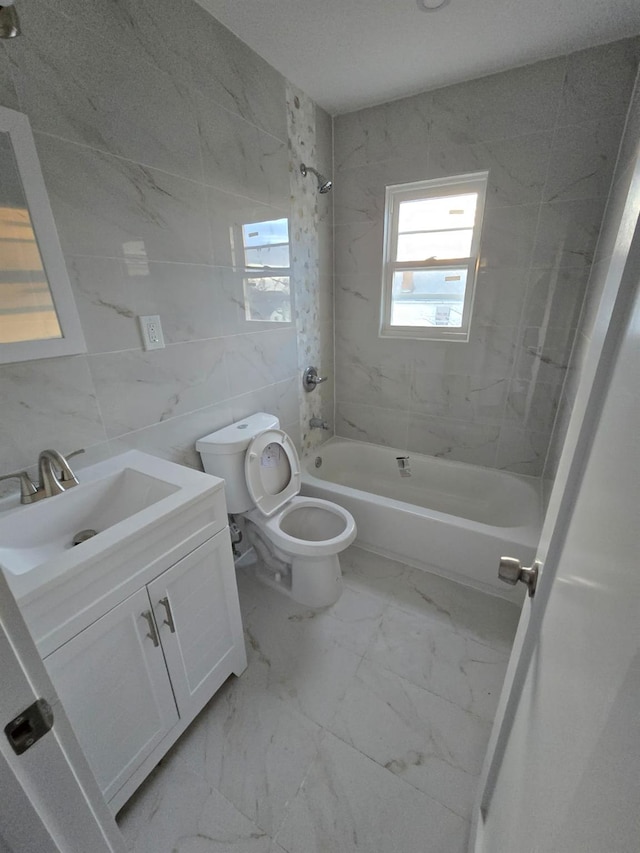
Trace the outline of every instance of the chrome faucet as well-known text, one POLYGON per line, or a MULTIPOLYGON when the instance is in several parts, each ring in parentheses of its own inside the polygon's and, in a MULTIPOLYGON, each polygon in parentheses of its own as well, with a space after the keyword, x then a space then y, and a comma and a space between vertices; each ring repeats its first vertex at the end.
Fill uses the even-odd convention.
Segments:
MULTIPOLYGON (((69 488, 79 484, 65 457, 57 451, 52 449, 48 449, 41 452, 39 456, 38 466, 40 483, 40 489, 44 491, 44 497, 49 497, 61 493, 69 488), (60 471, 59 476, 55 469, 60 471)), ((79 450, 69 455, 69 458, 84 452, 84 450, 79 450)))
POLYGON ((80 483, 68 464, 68 459, 85 452, 84 449, 75 451, 66 458, 56 450, 46 449, 39 454, 38 467, 40 483, 39 488, 33 483, 27 471, 22 471, 6 475, 0 476, 0 481, 15 478, 19 479, 21 490, 20 503, 29 504, 44 498, 59 494, 80 483))
POLYGON ((315 416, 310 418, 309 423, 310 428, 319 428, 325 430, 329 429, 328 423, 324 420, 315 416))

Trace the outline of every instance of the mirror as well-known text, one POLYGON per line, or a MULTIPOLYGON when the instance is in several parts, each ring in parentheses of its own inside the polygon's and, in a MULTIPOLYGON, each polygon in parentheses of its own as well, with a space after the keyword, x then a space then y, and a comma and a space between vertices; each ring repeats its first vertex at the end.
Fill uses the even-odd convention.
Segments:
POLYGON ((86 351, 85 344, 29 123, 26 115, 0 107, 0 362, 4 363, 73 354, 86 351))

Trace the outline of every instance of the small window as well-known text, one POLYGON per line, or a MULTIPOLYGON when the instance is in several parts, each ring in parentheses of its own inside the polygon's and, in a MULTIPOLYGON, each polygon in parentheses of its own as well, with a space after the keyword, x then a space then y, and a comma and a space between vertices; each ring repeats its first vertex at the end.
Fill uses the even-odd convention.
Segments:
POLYGON ((390 186, 386 188, 381 336, 468 341, 479 252, 480 237, 488 173, 482 172, 462 176, 390 186))

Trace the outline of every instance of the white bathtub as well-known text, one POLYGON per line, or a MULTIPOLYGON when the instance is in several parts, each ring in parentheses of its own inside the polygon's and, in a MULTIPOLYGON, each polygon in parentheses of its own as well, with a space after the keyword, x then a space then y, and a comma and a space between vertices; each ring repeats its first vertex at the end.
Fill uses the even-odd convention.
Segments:
POLYGON ((541 523, 541 504, 538 480, 497 470, 339 438, 332 438, 304 462, 302 494, 332 500, 350 511, 356 519, 358 533, 356 544, 419 568, 423 568, 502 597, 521 602, 524 597, 524 587, 512 588, 498 580, 498 561, 502 555, 517 557, 527 566, 534 559, 541 523), (411 477, 400 476, 397 457, 409 456, 411 477))

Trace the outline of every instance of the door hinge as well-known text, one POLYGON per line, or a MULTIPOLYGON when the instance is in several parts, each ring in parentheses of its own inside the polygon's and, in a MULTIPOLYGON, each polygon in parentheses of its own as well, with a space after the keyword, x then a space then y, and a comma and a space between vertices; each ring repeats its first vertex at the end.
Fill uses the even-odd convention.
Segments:
POLYGON ((50 705, 45 699, 40 698, 7 724, 4 729, 7 738, 15 753, 19 755, 23 753, 28 749, 52 728, 54 721, 53 713, 50 705))

